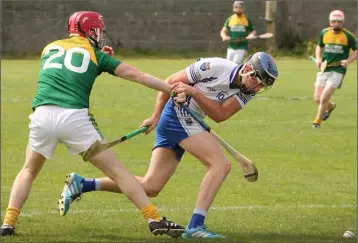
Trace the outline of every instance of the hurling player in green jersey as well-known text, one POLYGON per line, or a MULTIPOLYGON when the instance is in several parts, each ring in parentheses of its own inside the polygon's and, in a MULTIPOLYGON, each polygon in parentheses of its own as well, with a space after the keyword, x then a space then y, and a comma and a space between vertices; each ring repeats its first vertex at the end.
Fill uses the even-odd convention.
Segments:
MULTIPOLYGON (((105 27, 102 16, 97 12, 81 11, 73 14, 68 21, 69 38, 55 41, 47 45, 42 52, 41 65, 38 80, 37 91, 32 103, 33 112, 30 116, 29 137, 24 166, 18 174, 13 185, 3 224, 0 229, 0 236, 14 235, 16 223, 21 210, 30 193, 32 185, 44 164, 46 160, 52 158, 58 143, 64 143, 71 154, 81 154, 89 148, 94 142, 104 140, 93 118, 89 113, 89 98, 95 79, 103 72, 167 93, 171 93, 171 86, 159 79, 141 71, 112 57, 113 52, 112 47, 104 47, 104 39, 105 27)), ((114 181, 122 191, 137 207, 148 222, 149 228, 154 235, 161 234, 166 234, 172 237, 179 237, 184 231, 183 227, 161 217, 157 209, 149 200, 141 184, 123 165, 117 158, 113 150, 108 149, 90 159, 90 163, 96 167, 114 181)), ((66 213, 66 208, 71 200, 75 200, 72 193, 81 190, 79 178, 70 174, 66 179, 66 187, 71 187, 62 195, 59 202, 62 206, 60 212, 61 216, 66 213)), ((185 101, 185 95, 180 99, 180 93, 176 100, 181 102, 185 101)))
POLYGON ((223 41, 228 41, 227 55, 227 59, 228 59, 238 64, 241 64, 244 57, 248 48, 248 41, 246 38, 250 39, 255 37, 256 33, 255 28, 250 19, 245 15, 244 10, 244 1, 234 1, 233 6, 233 12, 234 14, 227 18, 221 31, 220 35, 223 41))
POLYGON ((336 104, 330 100, 336 89, 341 87, 345 73, 346 73, 348 65, 357 59, 357 45, 355 36, 349 31, 343 27, 344 23, 344 13, 339 10, 335 10, 330 13, 329 17, 330 27, 326 28, 321 31, 315 53, 316 57, 316 63, 317 67, 320 67, 326 63, 327 67, 317 74, 315 85, 314 100, 318 105, 318 109, 316 117, 313 122, 313 128, 320 128, 322 121, 327 120, 332 112, 336 108, 336 104), (322 50, 324 50, 323 57, 322 56, 322 50))

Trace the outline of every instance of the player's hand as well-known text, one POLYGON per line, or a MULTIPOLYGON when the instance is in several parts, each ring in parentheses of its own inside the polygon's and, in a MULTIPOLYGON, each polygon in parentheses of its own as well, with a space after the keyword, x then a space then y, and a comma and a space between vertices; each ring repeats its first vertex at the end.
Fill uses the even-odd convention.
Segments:
POLYGON ((177 104, 181 103, 185 103, 186 101, 186 93, 183 92, 179 93, 175 92, 175 96, 172 97, 177 106, 180 106, 177 104))
POLYGON ((104 46, 101 51, 104 53, 109 54, 107 55, 113 56, 114 55, 114 51, 112 47, 108 46, 104 46))
POLYGON ((342 59, 341 64, 344 68, 347 68, 349 64, 348 60, 343 60, 342 59))
POLYGON ((316 61, 315 61, 317 68, 321 68, 320 67, 322 63, 322 60, 320 58, 316 58, 316 61))
POLYGON ((159 120, 160 119, 155 117, 152 117, 145 119, 140 126, 141 127, 148 126, 148 129, 143 133, 147 135, 148 134, 156 127, 159 120))
POLYGON ((224 36, 223 38, 222 36, 222 41, 229 41, 231 38, 228 36, 224 36))
POLYGON ((188 96, 192 96, 196 93, 196 89, 195 88, 191 86, 181 82, 176 82, 178 83, 174 83, 171 87, 173 91, 177 94, 185 93, 187 97, 188 96))

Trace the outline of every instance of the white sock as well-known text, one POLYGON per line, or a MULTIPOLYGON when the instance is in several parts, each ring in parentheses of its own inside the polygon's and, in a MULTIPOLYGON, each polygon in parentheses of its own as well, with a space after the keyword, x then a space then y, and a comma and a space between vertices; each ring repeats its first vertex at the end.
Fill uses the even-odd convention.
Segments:
POLYGON ((195 208, 193 212, 193 214, 198 214, 203 216, 206 217, 207 211, 197 208, 195 208))
POLYGON ((100 180, 99 179, 95 179, 95 190, 98 191, 100 190, 100 180))

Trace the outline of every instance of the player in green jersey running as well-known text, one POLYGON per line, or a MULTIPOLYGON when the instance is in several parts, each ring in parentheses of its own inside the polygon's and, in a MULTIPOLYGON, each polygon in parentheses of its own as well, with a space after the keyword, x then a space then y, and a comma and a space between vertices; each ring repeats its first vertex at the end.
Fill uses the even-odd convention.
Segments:
POLYGON ((233 15, 227 18, 221 31, 220 35, 223 41, 228 41, 227 58, 228 59, 238 64, 241 64, 244 57, 248 48, 248 41, 245 37, 249 39, 255 37, 256 33, 255 28, 250 19, 245 15, 244 10, 244 1, 234 1, 233 6, 233 15))
POLYGON ((348 65, 357 58, 357 45, 355 37, 353 34, 343 27, 344 21, 344 13, 339 10, 335 10, 330 13, 329 17, 330 27, 323 29, 320 34, 317 46, 315 51, 317 67, 321 67, 322 63, 326 62, 327 67, 317 74, 315 85, 314 100, 318 105, 318 109, 316 117, 313 122, 312 128, 320 128, 322 121, 327 120, 331 113, 336 108, 336 104, 330 100, 336 89, 341 87, 345 73, 346 73, 348 65), (324 47, 323 58, 320 56, 324 47), (350 55, 350 49, 353 49, 350 55))
MULTIPOLYGON (((98 12, 82 11, 73 14, 68 21, 69 38, 55 41, 47 45, 42 52, 41 65, 38 81, 37 91, 32 104, 33 112, 30 116, 29 137, 24 166, 18 174, 13 184, 9 202, 3 224, 0 229, 0 236, 14 235, 16 223, 21 210, 30 193, 32 185, 44 164, 46 160, 52 158, 58 143, 64 143, 71 154, 80 154, 88 149, 94 142, 103 138, 95 124, 93 117, 89 113, 89 97, 95 79, 103 72, 132 81, 162 92, 171 93, 171 86, 159 79, 141 71, 110 56, 113 52, 110 47, 104 47, 104 37, 105 27, 102 17, 98 12)), ((151 204, 143 188, 136 178, 131 174, 127 170, 117 158, 113 150, 109 149, 93 157, 90 162, 115 182, 122 191, 135 205, 140 211, 148 222, 150 231, 154 234, 166 234, 172 237, 179 237, 184 231, 183 227, 165 219, 160 216, 155 206, 151 204)), ((177 98, 178 103, 185 101, 185 95, 177 98)), ((69 186, 76 178, 69 177, 67 181, 69 186)), ((81 190, 75 186, 71 190, 81 190)))

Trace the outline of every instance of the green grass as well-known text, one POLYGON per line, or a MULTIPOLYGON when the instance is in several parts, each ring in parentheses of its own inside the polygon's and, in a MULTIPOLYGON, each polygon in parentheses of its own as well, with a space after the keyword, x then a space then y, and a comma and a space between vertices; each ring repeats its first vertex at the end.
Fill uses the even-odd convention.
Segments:
MULTIPOLYGON (((223 242, 354 242, 341 237, 347 228, 356 228, 356 140, 356 102, 356 64, 351 65, 341 90, 337 90, 333 100, 337 102, 337 108, 330 119, 318 130, 313 130, 311 126, 317 107, 312 100, 313 88, 316 72, 314 65, 306 60, 279 58, 279 78, 274 88, 258 96, 230 120, 219 124, 208 121, 215 131, 234 147, 255 162, 260 172, 259 180, 253 184, 245 181, 239 168, 235 165, 215 200, 213 210, 209 212, 206 223, 210 229, 223 234, 227 237, 223 242)), ((85 194, 80 203, 75 203, 66 217, 60 216, 56 210, 56 203, 66 174, 75 171, 87 177, 99 177, 104 175, 89 164, 81 161, 80 157, 69 155, 63 145, 59 145, 54 160, 47 161, 36 182, 18 223, 17 237, 0 239, 4 242, 179 242, 166 237, 154 237, 148 231, 146 222, 132 204, 122 195, 97 192, 85 194)), ((39 60, 4 60, 2 64, 1 135, 1 210, 3 218, 13 180, 23 164, 28 132, 28 116, 31 112, 31 102, 35 92, 39 60)), ((137 128, 151 113, 156 97, 156 91, 103 74, 96 82, 91 99, 92 108, 101 130, 108 140, 115 139, 137 128)), ((199 161, 186 154, 176 173, 159 196, 152 200, 161 210, 162 214, 182 224, 187 224, 193 210, 200 181, 205 172, 199 161)), ((154 138, 154 133, 147 136, 141 135, 115 147, 117 154, 131 172, 143 176, 147 169, 154 138)), ((159 59, 125 59, 125 61, 161 78, 165 77, 191 63, 192 59, 171 60, 159 59)))

